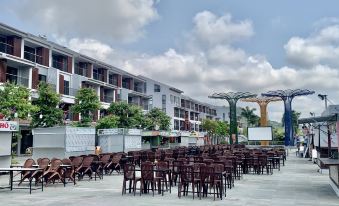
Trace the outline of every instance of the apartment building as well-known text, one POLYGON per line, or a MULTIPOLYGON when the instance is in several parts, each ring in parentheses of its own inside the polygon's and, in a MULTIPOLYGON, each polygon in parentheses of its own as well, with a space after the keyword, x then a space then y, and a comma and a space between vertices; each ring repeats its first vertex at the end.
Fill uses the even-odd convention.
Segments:
POLYGON ((147 87, 146 91, 147 95, 152 97, 151 103, 153 107, 159 108, 171 117, 171 130, 180 131, 202 131, 201 124, 202 119, 206 118, 211 119, 216 119, 217 115, 216 107, 209 104, 203 103, 184 95, 182 90, 175 88, 152 79, 142 76, 141 78, 145 79, 147 87))
MULTIPOLYGON (((61 95, 62 103, 60 106, 64 111, 65 115, 65 120, 79 120, 79 114, 70 114, 69 109, 74 102, 77 91, 81 88, 93 88, 96 92, 101 102, 104 109, 108 108, 111 102, 120 101, 125 101, 139 106, 146 110, 148 109, 149 99, 145 92, 146 84, 146 80, 126 72, 113 66, 76 52, 62 46, 49 41, 45 38, 32 35, 0 23, 0 82, 12 82, 26 87, 32 90, 34 99, 36 89, 40 81, 44 81, 52 85, 56 92, 61 95)), ((94 114, 94 121, 104 114, 104 110, 98 111, 94 114)))
MULTIPOLYGON (((79 120, 79 114, 72 114, 69 109, 75 102, 75 95, 80 88, 93 88, 96 92, 101 102, 103 109, 94 113, 93 121, 97 120, 104 115, 111 102, 125 101, 131 104, 139 106, 146 112, 153 107, 161 108, 165 112, 172 118, 171 123, 171 129, 178 131, 201 131, 201 120, 204 118, 216 119, 217 113, 215 107, 211 105, 197 101, 187 96, 183 95, 183 91, 178 89, 142 76, 136 76, 106 63, 71 50, 55 43, 48 41, 44 36, 36 36, 16 29, 4 24, 0 23, 0 83, 11 82, 31 89, 33 98, 37 98, 37 89, 39 82, 43 81, 49 83, 56 92, 60 94, 62 102, 59 107, 64 111, 64 118, 65 122, 79 120)), ((32 140, 30 132, 28 128, 28 122, 21 121, 22 140, 26 146, 21 147, 24 149, 28 145, 32 145, 32 140)))

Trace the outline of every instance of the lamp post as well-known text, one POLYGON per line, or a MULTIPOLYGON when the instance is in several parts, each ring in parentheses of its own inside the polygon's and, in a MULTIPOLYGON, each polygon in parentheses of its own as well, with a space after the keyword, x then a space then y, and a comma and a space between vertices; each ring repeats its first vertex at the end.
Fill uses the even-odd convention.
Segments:
POLYGON ((321 100, 325 100, 325 110, 326 110, 328 106, 327 101, 328 101, 327 96, 328 95, 322 94, 318 94, 318 96, 321 100))
POLYGON ((210 96, 209 97, 209 98, 218 99, 224 99, 229 103, 230 107, 230 142, 231 144, 235 143, 238 144, 238 140, 237 123, 236 108, 236 104, 238 100, 244 98, 248 98, 257 96, 258 95, 248 92, 229 92, 227 93, 215 93, 210 96))

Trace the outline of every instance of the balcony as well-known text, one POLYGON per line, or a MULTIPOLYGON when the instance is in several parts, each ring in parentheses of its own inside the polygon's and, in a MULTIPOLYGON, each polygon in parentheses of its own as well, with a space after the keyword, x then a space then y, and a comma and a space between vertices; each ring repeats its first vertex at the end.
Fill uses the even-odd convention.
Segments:
POLYGON ((79 90, 71 88, 65 87, 64 88, 64 95, 73 96, 75 97, 78 91, 79 90))
POLYGON ((141 87, 135 87, 134 90, 135 91, 140 93, 144 93, 143 90, 143 88, 141 87))
POLYGON ((24 59, 40 64, 44 63, 43 62, 43 57, 27 51, 24 51, 24 59))
POLYGON ((94 73, 93 74, 93 79, 101 81, 103 81, 103 75, 102 74, 94 73))
POLYGON ((6 74, 6 81, 11 83, 14 84, 26 87, 28 87, 29 79, 24 77, 22 77, 15 75, 7 73, 6 74))
POLYGON ((113 96, 104 95, 102 102, 108 103, 112 103, 114 99, 113 96))
POLYGON ((52 66, 57 69, 64 71, 68 72, 67 71, 67 63, 65 60, 64 62, 56 60, 57 59, 53 59, 52 66))
POLYGON ((13 46, 3 42, 0 42, 0 52, 2 52, 8 54, 13 55, 14 46, 13 48, 13 46))
POLYGON ((83 76, 87 76, 87 68, 86 67, 82 67, 77 64, 75 66, 75 74, 77 74, 83 76))

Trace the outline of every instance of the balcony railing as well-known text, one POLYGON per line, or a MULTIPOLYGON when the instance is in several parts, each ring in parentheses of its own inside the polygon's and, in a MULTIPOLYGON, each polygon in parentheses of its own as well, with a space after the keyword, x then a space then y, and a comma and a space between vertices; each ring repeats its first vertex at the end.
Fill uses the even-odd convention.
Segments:
POLYGON ((112 96, 108 96, 104 95, 103 100, 103 102, 108 103, 112 103, 113 101, 113 97, 112 96))
POLYGON ((33 53, 27 52, 29 51, 24 51, 24 59, 40 64, 42 64, 43 60, 43 57, 39 55, 37 55, 33 53))
POLYGON ((28 87, 29 79, 24 77, 22 77, 15 75, 7 73, 6 74, 6 81, 11 83, 14 84, 23 86, 28 87))
POLYGON ((64 95, 72 96, 76 96, 76 95, 78 91, 78 89, 68 88, 69 87, 64 87, 64 95))
POLYGON ((93 79, 101 81, 103 81, 103 75, 102 74, 94 73, 93 74, 93 79))
POLYGON ((77 74, 83 76, 87 76, 87 68, 78 66, 75 66, 75 74, 77 74))
POLYGON ((67 64, 66 62, 62 62, 55 59, 53 59, 53 61, 52 66, 57 69, 64 71, 68 72, 67 71, 67 64))
POLYGON ((118 80, 114 78, 112 79, 113 78, 109 78, 109 84, 113 85, 118 86, 118 80))
POLYGON ((136 87, 135 86, 134 91, 141 93, 143 93, 143 88, 141 87, 136 87))
POLYGON ((3 42, 0 42, 0 52, 6 53, 9 54, 11 54, 12 56, 13 52, 13 46, 3 42))

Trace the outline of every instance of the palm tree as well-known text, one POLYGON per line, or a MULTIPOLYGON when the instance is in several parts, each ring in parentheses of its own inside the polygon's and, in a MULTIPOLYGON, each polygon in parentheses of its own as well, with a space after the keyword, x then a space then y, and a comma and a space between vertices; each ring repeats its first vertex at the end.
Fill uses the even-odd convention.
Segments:
POLYGON ((259 117, 253 113, 255 112, 253 111, 257 111, 255 110, 257 109, 253 108, 252 109, 247 106, 245 108, 241 108, 241 116, 245 118, 247 121, 248 126, 252 125, 256 125, 258 123, 259 117))

